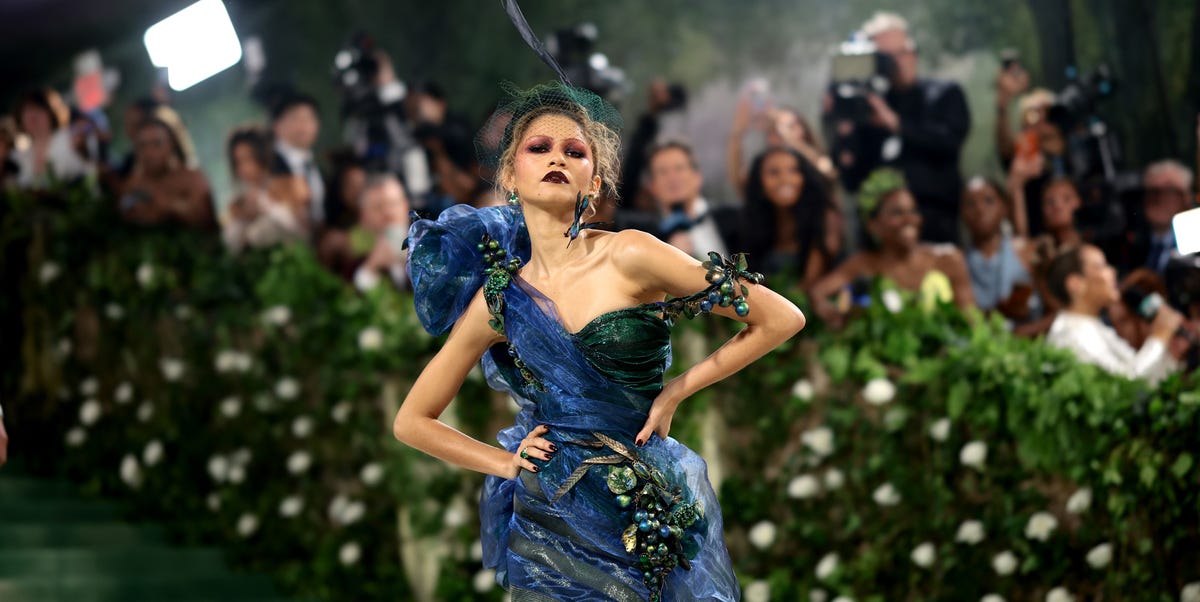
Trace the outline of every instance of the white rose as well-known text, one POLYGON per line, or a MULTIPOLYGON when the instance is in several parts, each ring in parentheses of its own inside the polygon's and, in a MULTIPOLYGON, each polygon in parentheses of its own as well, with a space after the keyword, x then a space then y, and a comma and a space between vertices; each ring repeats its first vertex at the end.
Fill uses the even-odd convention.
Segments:
POLYGON ((234 369, 234 366, 237 360, 233 351, 229 350, 221 350, 216 355, 214 361, 214 369, 219 373, 226 373, 234 369))
POLYGON ((809 602, 826 602, 828 599, 828 594, 825 590, 817 588, 810 590, 808 596, 809 602))
POLYGON ((1053 589, 1047 593, 1045 600, 1047 602, 1073 602, 1076 598, 1065 588, 1060 586, 1053 589))
POLYGON ((893 289, 889 289, 882 292, 881 299, 883 304, 888 311, 892 313, 897 313, 901 311, 903 307, 903 301, 899 292, 893 289))
POLYGON ((128 403, 132 400, 133 388, 131 384, 127 382, 121 382, 116 388, 114 392, 114 399, 116 403, 124 405, 128 403))
POLYGON ((192 311, 190 307, 186 305, 178 305, 175 307, 174 314, 177 320, 186 321, 192 317, 192 311))
POLYGON ((903 428, 908 416, 907 410, 901 407, 893 407, 888 409, 883 418, 885 428, 890 432, 896 432, 903 428))
POLYGON ((244 538, 247 538, 253 535, 258 529, 258 518, 254 515, 249 513, 245 513, 240 516, 236 526, 236 530, 239 535, 244 538))
POLYGON ((815 391, 814 387, 808 379, 800 379, 795 382, 791 389, 791 395, 803 401, 809 401, 814 397, 815 391))
POLYGON ((895 386, 892 382, 885 378, 875 378, 868 382, 862 391, 863 398, 869 403, 877 406, 884 405, 892 401, 896 392, 895 386))
POLYGON ((222 483, 228 480, 230 465, 229 461, 223 455, 216 455, 211 457, 207 464, 207 469, 209 474, 214 481, 218 483, 222 483))
POLYGON ((839 489, 844 485, 845 479, 844 474, 839 470, 835 468, 831 468, 824 474, 824 483, 827 490, 835 490, 839 489))
POLYGON ((901 500, 901 496, 891 483, 885 483, 873 491, 873 499, 878 505, 887 507, 897 505, 901 500))
POLYGON ((314 428, 314 423, 313 419, 307 416, 299 416, 293 420, 291 427, 292 434, 297 438, 303 439, 308 437, 312 432, 314 428))
POLYGON ((383 344, 383 333, 379 328, 371 326, 361 331, 358 336, 358 344, 360 349, 364 351, 374 351, 380 349, 383 344))
POLYGON ((92 397, 97 393, 99 386, 97 379, 93 377, 89 377, 80 383, 79 391, 81 396, 88 397, 92 397))
POLYGON ((109 302, 105 307, 105 315, 111 320, 116 321, 121 320, 124 316, 124 309, 118 304, 109 302))
POLYGON ((357 542, 347 542, 340 547, 338 556, 341 564, 347 566, 355 564, 361 559, 361 548, 357 542))
POLYGON ((340 522, 341 517, 350 501, 344 494, 337 494, 331 501, 328 508, 328 515, 331 521, 336 522, 340 522))
POLYGON ((219 493, 213 492, 206 497, 206 505, 212 513, 220 510, 222 502, 219 493))
POLYGON ((352 405, 346 401, 339 401, 331 410, 331 416, 335 423, 342 424, 346 422, 352 410, 352 405))
POLYGON ((143 451, 142 459, 145 466, 150 467, 155 465, 162 459, 164 452, 163 444, 156 439, 149 442, 146 446, 143 451))
POLYGON ((181 360, 173 358, 164 358, 160 360, 160 369, 165 379, 169 382, 174 382, 179 380, 182 376, 184 372, 184 364, 181 360))
POLYGON ((381 482, 384 475, 384 468, 378 463, 373 462, 364 466, 360 472, 360 478, 365 485, 370 486, 374 486, 381 482))
POLYGON ((1073 514, 1080 514, 1087 511, 1090 507, 1092 502, 1092 492, 1090 488, 1085 487, 1077 490, 1071 495, 1066 504, 1066 512, 1073 514))
POLYGON ((936 441, 943 441, 950 438, 950 419, 946 419, 946 417, 942 417, 942 419, 937 419, 929 427, 929 438, 936 441))
POLYGON ((967 520, 960 525, 957 531, 955 538, 956 542, 964 543, 970 545, 975 545, 982 541, 985 537, 985 533, 983 525, 979 520, 967 520))
POLYGON ((311 457, 306 451, 295 451, 288 457, 287 464, 287 468, 290 473, 294 475, 299 475, 305 473, 309 468, 311 464, 311 457))
POLYGON ((244 466, 236 464, 230 466, 228 473, 228 481, 232 484, 239 484, 245 481, 246 473, 244 466))
POLYGON ((300 386, 296 380, 290 377, 282 377, 276 384, 274 390, 277 397, 284 400, 289 400, 293 399, 299 394, 300 386))
POLYGON ((482 569, 474 575, 472 583, 475 591, 479 593, 485 593, 493 590, 496 586, 496 578, 494 569, 482 569))
POLYGON ((236 371, 243 373, 249 372, 253 364, 252 358, 249 353, 235 351, 233 354, 233 361, 232 368, 236 371))
POLYGON ((922 568, 928 568, 932 566, 936 559, 936 551, 934 545, 930 542, 923 542, 911 551, 910 557, 913 563, 922 568))
POLYGON ((471 545, 469 549, 469 557, 472 562, 481 562, 483 553, 482 548, 482 542, 479 540, 475 540, 471 545))
POLYGON ((142 477, 141 473, 141 469, 136 457, 132 454, 128 454, 123 457, 120 467, 120 479, 132 488, 138 488, 141 484, 142 477))
POLYGON ((748 536, 751 543, 757 548, 761 550, 767 549, 774 543, 777 529, 775 525, 769 521, 764 520, 755 524, 749 531, 748 536))
POLYGON ((829 579, 838 568, 839 564, 839 560, 836 553, 828 553, 820 560, 815 570, 815 574, 818 579, 823 580, 829 579))
POLYGON ((365 504, 360 501, 349 501, 344 506, 339 519, 340 524, 348 526, 357 522, 365 515, 365 504))
POLYGON ((983 471, 987 456, 987 444, 981 441, 972 441, 964 445, 961 450, 959 457, 962 464, 978 471, 983 471))
POLYGON ((235 396, 231 396, 222 400, 219 404, 219 412, 225 417, 230 419, 235 418, 240 414, 241 408, 241 400, 235 396))
POLYGON ((989 593, 981 598, 980 602, 1006 602, 1004 598, 997 594, 989 593))
POLYGON ((847 596, 841 595, 835 598, 834 598, 832 602, 854 602, 854 599, 847 596))
POLYGON ((144 288, 148 288, 153 283, 155 275, 155 271, 154 266, 148 263, 142 263, 138 268, 136 272, 136 278, 139 284, 144 288))
POLYGON ((1113 553, 1113 547, 1111 543, 1106 542, 1096 546, 1087 553, 1086 558, 1089 565, 1096 569, 1100 569, 1105 567, 1110 564, 1113 553))
POLYGON ((1193 582, 1185 585, 1182 589, 1180 595, 1180 602, 1200 602, 1200 582, 1193 582))
POLYGON ((834 448, 833 431, 826 425, 803 432, 801 436, 802 442, 817 455, 822 457, 826 457, 832 454, 834 448))
POLYGON ((286 306, 278 305, 267 309, 263 314, 263 321, 270 325, 281 326, 286 324, 290 321, 291 315, 290 309, 286 306))
POLYGON ((56 263, 49 261, 45 261, 39 268, 39 282, 43 285, 50 283, 58 277, 61 272, 60 268, 56 263))
POLYGON ((1057 527, 1057 519, 1052 515, 1046 512, 1038 512, 1031 517, 1028 522, 1025 529, 1025 535, 1027 538, 1042 541, 1048 540, 1051 534, 1057 527))
POLYGON ((79 447, 86 441, 87 435, 86 431, 80 427, 74 427, 68 431, 65 438, 66 444, 71 447, 79 447))
POLYGON ((249 463, 252 458, 252 454, 249 449, 244 447, 238 449, 230 455, 230 461, 232 465, 245 467, 249 463))
POLYGON ((806 474, 795 477, 791 480, 787 487, 787 495, 792 498, 797 499, 806 499, 814 497, 819 491, 819 484, 816 478, 811 475, 806 474))
POLYGON ((142 422, 147 422, 154 416, 154 407, 150 401, 145 401, 139 405, 137 412, 137 419, 142 422))
POLYGON ((55 352, 59 360, 66 360, 70 355, 73 349, 73 342, 68 338, 62 338, 56 343, 55 352))
POLYGON ((456 529, 465 525, 468 521, 470 517, 470 511, 465 502, 459 497, 455 497, 446 509, 443 515, 443 522, 444 526, 450 529, 456 529))
POLYGON ((79 415, 80 422, 85 426, 91 426, 100 418, 102 411, 102 407, 98 401, 94 399, 90 399, 81 404, 79 415))
POLYGON ((293 495, 285 498, 281 501, 279 508, 279 513, 282 517, 291 518, 298 516, 303 509, 304 505, 304 500, 299 496, 293 495))
POLYGON ((1007 576, 1012 574, 1015 570, 1017 566, 1017 557, 1010 551, 1007 550, 994 556, 992 560, 992 566, 995 572, 1001 576, 1007 576))
POLYGON ((769 583, 763 580, 756 580, 745 587, 743 594, 743 599, 747 602, 767 602, 770 598, 770 590, 769 583))

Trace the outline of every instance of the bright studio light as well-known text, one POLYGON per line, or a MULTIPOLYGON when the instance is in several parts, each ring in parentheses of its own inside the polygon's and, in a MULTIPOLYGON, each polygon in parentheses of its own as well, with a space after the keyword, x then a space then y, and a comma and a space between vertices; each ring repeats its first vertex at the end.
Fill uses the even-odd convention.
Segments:
POLYGON ((181 91, 237 63, 242 57, 241 45, 222 0, 202 0, 148 28, 144 36, 144 42, 153 64, 168 69, 168 83, 173 90, 181 91))

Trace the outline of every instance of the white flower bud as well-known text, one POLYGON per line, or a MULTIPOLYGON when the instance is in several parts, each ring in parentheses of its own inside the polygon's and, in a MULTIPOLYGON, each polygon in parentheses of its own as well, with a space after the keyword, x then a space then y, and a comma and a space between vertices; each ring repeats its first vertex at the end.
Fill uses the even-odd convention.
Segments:
POLYGON ((206 497, 206 505, 212 513, 220 510, 222 502, 220 495, 214 491, 206 497))
POLYGON ((346 401, 339 401, 331 410, 331 416, 335 423, 344 424, 348 419, 352 410, 352 405, 346 401))
POLYGON ((901 311, 903 307, 903 301, 899 292, 893 289, 887 289, 881 295, 881 300, 886 309, 891 313, 897 313, 901 311))
POLYGON ((839 470, 835 468, 831 468, 825 473, 824 482, 826 489, 831 491, 839 489, 844 485, 845 479, 844 474, 839 470))
POLYGON ((833 453, 834 445, 833 432, 828 426, 823 426, 808 430, 802 433, 801 439, 805 446, 810 449, 817 455, 821 457, 827 457, 833 453))
POLYGON ((814 397, 815 391, 814 387, 808 379, 800 379, 795 382, 791 389, 791 395, 796 398, 802 401, 810 401, 814 397))
POLYGON ((472 581, 474 590, 478 593, 485 593, 491 591, 497 586, 495 572, 493 569, 482 569, 475 574, 472 581))
POLYGON ((116 321, 123 319, 124 315, 124 309, 119 304, 113 303, 108 303, 105 307, 104 312, 107 318, 111 320, 116 321))
POLYGON ((65 437, 66 444, 71 447, 79 447, 87 440, 87 432, 82 427, 72 427, 67 433, 65 437))
POLYGON ((149 442, 146 446, 143 451, 142 459, 145 466, 150 467, 155 465, 161 460, 164 453, 163 443, 156 439, 149 442))
POLYGON ((1017 567, 1017 557, 1010 551, 1007 550, 994 556, 992 560, 992 566, 995 572, 1001 576, 1007 576, 1012 574, 1017 567))
POLYGON ((987 456, 987 444, 981 441, 972 441, 963 446, 960 452, 960 462, 964 465, 979 471, 983 471, 987 456))
POLYGON ((185 365, 181 360, 173 358, 162 358, 160 361, 160 369, 165 379, 169 382, 175 382, 181 379, 184 372, 185 365))
POLYGON ((1077 490, 1071 495, 1066 504, 1066 512, 1073 514, 1081 514, 1089 509, 1092 503, 1092 490, 1086 486, 1077 490))
POLYGON ((1046 512, 1038 512, 1031 517, 1028 522, 1025 529, 1025 536, 1030 539, 1044 541, 1048 540, 1053 531, 1058 527, 1057 519, 1052 515, 1046 512))
POLYGON ((130 487, 135 489, 141 486, 142 478, 141 468, 136 457, 132 454, 128 454, 123 457, 120 467, 120 479, 130 487))
POLYGON ((114 401, 118 404, 124 405, 132 401, 133 392, 133 388, 131 384, 127 382, 123 382, 118 385, 114 391, 114 401))
POLYGON ((748 537, 752 545, 761 550, 767 549, 775 542, 777 527, 770 521, 764 520, 753 525, 748 533, 748 537))
POLYGON ((1192 582, 1185 585, 1182 589, 1180 595, 1180 602, 1200 602, 1200 582, 1192 582))
POLYGON ((251 536, 257 531, 259 523, 258 518, 254 515, 250 513, 245 513, 240 516, 236 526, 236 530, 239 535, 244 538, 247 538, 251 536))
POLYGON ((370 487, 378 484, 382 481, 384 474, 384 468, 378 463, 373 462, 364 466, 360 472, 360 478, 364 484, 370 487))
POLYGON ((296 398, 300 391, 300 385, 296 380, 290 377, 283 377, 276 383, 274 391, 276 396, 283 400, 290 400, 296 398))
POLYGON ((1093 548, 1087 553, 1086 558, 1089 565, 1096 569, 1100 569, 1109 565, 1112 559, 1113 551, 1113 547, 1111 543, 1105 542, 1093 548))
POLYGON ((934 546, 931 542, 923 542, 914 549, 910 555, 912 560, 918 567, 925 568, 930 568, 934 563, 936 559, 936 550, 934 546))
POLYGON ((48 284, 57 278, 61 272, 60 266, 52 261, 46 261, 40 265, 38 274, 39 282, 43 285, 48 284))
POLYGON ((278 305, 267 309, 263 314, 263 321, 269 325, 280 326, 287 324, 290 321, 291 315, 290 309, 286 306, 278 305))
POLYGON ((358 563, 361 557, 361 548, 357 542, 347 542, 340 547, 339 552, 339 562, 346 567, 358 563))
POLYGON ((297 495, 293 495, 285 498, 281 501, 279 508, 279 513, 282 517, 291 518, 298 516, 302 511, 304 506, 304 502, 303 498, 297 495))
POLYGON ((1045 602, 1074 602, 1075 598, 1066 588, 1060 586, 1053 589, 1046 595, 1045 602))
POLYGON ((980 602, 1006 602, 1004 598, 997 594, 993 593, 989 593, 981 598, 980 602))
POLYGON ((287 468, 290 473, 294 475, 299 475, 305 473, 309 468, 311 464, 311 457, 306 451, 296 451, 289 456, 287 462, 287 468))
POLYGON ((230 465, 229 461, 223 455, 215 455, 208 460, 207 469, 210 476, 216 483, 222 483, 228 480, 230 465))
POLYGON ((983 525, 979 520, 966 520, 959 527, 954 541, 971 545, 975 545, 982 541, 985 537, 985 533, 983 525))
POLYGON ((299 416, 293 420, 291 427, 292 434, 297 438, 301 439, 306 438, 311 434, 314 428, 314 423, 313 419, 307 416, 299 416))
POLYGON ((100 403, 94 399, 89 399, 82 404, 80 408, 79 417, 80 422, 85 426, 90 426, 96 423, 102 414, 102 409, 100 403))
POLYGON ((137 412, 137 419, 141 422, 148 422, 153 416, 155 411, 153 405, 150 401, 145 401, 139 405, 137 412))
POLYGON ((795 477, 791 480, 787 487, 787 495, 792 498, 797 499, 808 499, 813 497, 819 493, 819 485, 817 479, 811 475, 806 474, 795 477))
POLYGON ((235 418, 240 414, 241 408, 241 400, 235 396, 224 398, 219 404, 219 412, 225 417, 230 419, 235 418))
POLYGON ((763 580, 756 580, 746 586, 743 592, 743 598, 745 602, 768 602, 770 598, 770 590, 769 583, 763 580))
POLYGON ((862 395, 867 402, 873 405, 879 406, 887 404, 893 400, 896 392, 895 386, 892 382, 885 378, 875 378, 868 382, 862 391, 862 395))
POLYGON ((137 269, 136 274, 136 278, 139 284, 144 288, 148 288, 153 284, 155 277, 155 270, 153 265, 148 263, 142 263, 137 269))
POLYGON ((878 505, 888 507, 896 505, 901 501, 901 497, 899 493, 891 483, 886 483, 875 489, 872 496, 874 500, 878 505))
POLYGON ((359 348, 363 351, 374 351, 380 349, 383 344, 383 333, 379 328, 371 326, 361 331, 358 336, 358 342, 359 348))
POLYGON ((816 577, 821 580, 828 580, 838 568, 839 564, 839 559, 836 553, 828 553, 820 560, 816 568, 815 573, 816 577))
POLYGON ((80 395, 86 397, 92 397, 97 393, 99 386, 97 379, 93 377, 89 377, 81 382, 79 389, 80 395))

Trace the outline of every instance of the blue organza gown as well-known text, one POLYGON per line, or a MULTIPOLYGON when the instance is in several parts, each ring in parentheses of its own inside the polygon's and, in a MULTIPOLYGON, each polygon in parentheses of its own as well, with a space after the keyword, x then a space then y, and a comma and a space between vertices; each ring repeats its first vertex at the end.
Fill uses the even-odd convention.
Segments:
POLYGON ((481 209, 456 205, 435 220, 420 220, 411 227, 409 264, 418 315, 426 329, 435 334, 447 333, 481 287, 508 342, 489 349, 482 362, 490 386, 511 395, 521 407, 514 426, 499 432, 498 441, 512 453, 532 427, 545 423, 559 451, 535 473, 524 470, 516 480, 488 476, 480 503, 485 566, 496 569, 498 582, 511 592, 513 600, 738 600, 739 589, 723 539, 721 513, 702 458, 677 441, 654 436, 640 449, 632 443, 658 393, 670 358, 670 334, 661 304, 646 304, 600 315, 577 332, 569 332, 559 318, 554 303, 504 266, 512 259, 528 260, 529 243, 520 209, 510 206, 481 209))

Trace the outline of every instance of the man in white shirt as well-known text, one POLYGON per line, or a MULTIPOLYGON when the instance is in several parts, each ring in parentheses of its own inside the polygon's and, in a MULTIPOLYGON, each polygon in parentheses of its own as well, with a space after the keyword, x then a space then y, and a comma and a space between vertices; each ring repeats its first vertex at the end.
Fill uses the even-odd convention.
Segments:
POLYGON ((272 126, 275 142, 275 157, 271 172, 277 175, 293 175, 303 180, 309 192, 309 218, 314 228, 324 223, 326 214, 324 181, 316 162, 312 149, 319 133, 318 107, 314 99, 304 94, 293 94, 284 98, 272 108, 272 126))
POLYGON ((714 251, 724 256, 727 252, 726 245, 708 203, 700 194, 703 178, 689 146, 680 142, 668 142, 651 149, 647 161, 648 189, 655 200, 660 214, 659 236, 670 244, 699 259, 707 259, 708 252, 714 251))
POLYGON ((1072 351, 1080 361, 1096 365, 1110 373, 1131 378, 1143 378, 1155 385, 1169 374, 1180 368, 1169 346, 1182 323, 1182 315, 1164 304, 1154 316, 1149 337, 1137 352, 1111 328, 1100 320, 1101 310, 1120 301, 1115 269, 1108 264, 1102 251, 1088 244, 1068 249, 1052 259, 1047 269, 1046 281, 1049 292, 1063 302, 1066 308, 1054 320, 1046 339, 1049 344, 1072 351))

